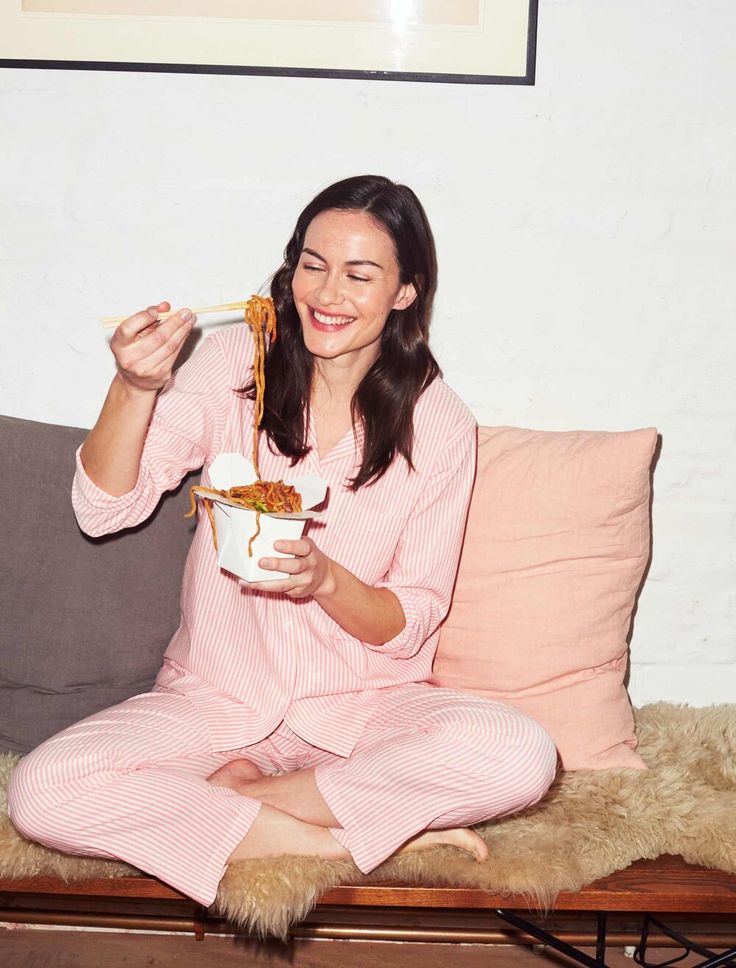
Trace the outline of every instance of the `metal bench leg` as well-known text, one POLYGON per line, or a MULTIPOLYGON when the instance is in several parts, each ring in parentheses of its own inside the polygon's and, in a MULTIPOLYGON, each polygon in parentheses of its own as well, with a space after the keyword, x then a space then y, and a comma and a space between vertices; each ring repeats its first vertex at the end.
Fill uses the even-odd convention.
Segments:
POLYGON ((635 962, 643 968, 663 968, 673 965, 694 953, 705 956, 705 960, 697 964, 694 968, 717 968, 722 965, 729 965, 736 968, 736 948, 732 948, 719 954, 693 941, 657 919, 650 914, 645 914, 639 944, 635 949, 633 957, 635 962), (680 944, 683 949, 682 953, 665 961, 655 962, 646 959, 650 925, 655 926, 658 930, 680 944))
MULTIPOLYGON (((542 943, 567 956, 588 968, 605 968, 606 936, 607 925, 606 912, 597 912, 597 927, 596 956, 592 957, 578 948, 558 938, 554 935, 510 911, 502 909, 494 909, 494 914, 502 920, 532 936, 542 943)), ((707 966, 707 968, 715 968, 715 966, 707 966)))

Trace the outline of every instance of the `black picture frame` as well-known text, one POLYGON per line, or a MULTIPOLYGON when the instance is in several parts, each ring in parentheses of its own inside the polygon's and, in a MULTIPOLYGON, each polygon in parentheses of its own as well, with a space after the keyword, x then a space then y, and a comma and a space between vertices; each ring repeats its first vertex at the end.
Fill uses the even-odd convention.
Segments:
POLYGON ((351 80, 393 81, 482 85, 515 85, 530 86, 535 85, 538 23, 538 0, 528 0, 528 13, 526 47, 526 61, 524 73, 516 75, 412 71, 370 70, 225 64, 168 63, 122 61, 0 57, 0 68, 28 69, 152 73, 230 75, 279 77, 330 78, 351 80))

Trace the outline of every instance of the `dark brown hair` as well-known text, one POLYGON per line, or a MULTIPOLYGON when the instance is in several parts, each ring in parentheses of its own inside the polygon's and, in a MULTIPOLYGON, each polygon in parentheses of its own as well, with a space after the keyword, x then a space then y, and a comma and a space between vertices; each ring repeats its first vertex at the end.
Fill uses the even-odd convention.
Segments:
MULTIPOLYGON (((437 278, 436 252, 430 226, 419 200, 409 188, 379 176, 356 176, 333 184, 315 197, 303 210, 285 250, 283 264, 274 275, 271 286, 278 322, 278 340, 268 348, 265 366, 266 382, 264 415, 261 425, 271 444, 295 463, 308 453, 307 436, 310 393, 314 360, 304 344, 301 325, 292 294, 292 280, 300 257, 308 225, 320 212, 337 209, 369 213, 393 240, 402 285, 412 283, 417 295, 410 307, 391 311, 382 334, 380 355, 357 388, 352 401, 353 422, 364 424, 363 462, 349 486, 354 490, 380 479, 398 454, 412 467, 413 411, 419 396, 441 372, 428 346, 428 331, 437 278)), ((252 399, 256 393, 252 381, 242 392, 252 399)))

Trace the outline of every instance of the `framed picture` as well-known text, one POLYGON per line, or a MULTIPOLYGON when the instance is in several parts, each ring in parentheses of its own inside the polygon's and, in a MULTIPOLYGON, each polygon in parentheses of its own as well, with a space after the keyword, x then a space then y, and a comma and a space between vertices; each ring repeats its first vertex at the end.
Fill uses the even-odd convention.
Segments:
POLYGON ((0 0, 0 66, 12 67, 202 73, 263 74, 465 83, 534 84, 538 0, 0 0))

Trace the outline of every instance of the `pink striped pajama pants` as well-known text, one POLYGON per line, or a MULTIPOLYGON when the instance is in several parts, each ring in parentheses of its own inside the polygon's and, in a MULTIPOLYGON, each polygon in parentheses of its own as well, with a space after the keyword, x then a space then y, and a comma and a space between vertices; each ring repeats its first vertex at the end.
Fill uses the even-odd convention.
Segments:
POLYGON ((253 745, 234 750, 214 749, 202 716, 186 696, 168 690, 142 694, 69 727, 48 740, 21 761, 11 777, 8 794, 10 817, 19 831, 28 838, 69 853, 121 859, 157 877, 204 905, 211 904, 231 853, 247 833, 261 806, 259 801, 207 782, 206 778, 224 764, 245 756, 267 774, 314 767, 317 787, 342 827, 331 832, 350 852, 358 868, 367 873, 421 830, 466 826, 521 809, 543 796, 556 772, 556 751, 544 729, 522 714, 497 702, 415 682, 385 689, 351 756, 344 758, 306 743, 283 723, 272 734, 253 745))

